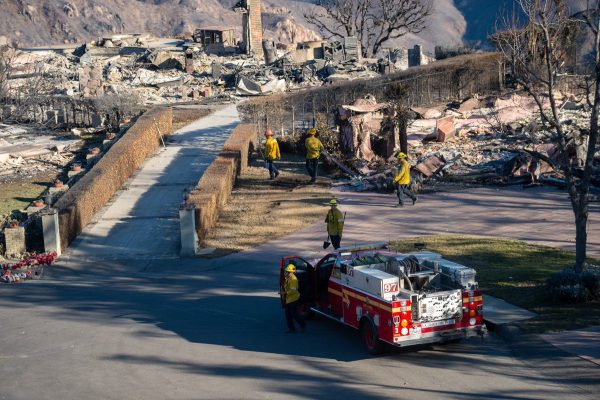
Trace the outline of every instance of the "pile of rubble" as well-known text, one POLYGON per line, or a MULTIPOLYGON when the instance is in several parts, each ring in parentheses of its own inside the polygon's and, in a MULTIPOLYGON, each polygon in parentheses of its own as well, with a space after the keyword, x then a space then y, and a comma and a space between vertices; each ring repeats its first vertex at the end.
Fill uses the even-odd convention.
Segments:
MULTIPOLYGON (((514 94, 507 98, 470 99, 460 104, 452 104, 442 109, 413 109, 413 119, 407 130, 410 160, 413 165, 412 173, 415 182, 431 187, 446 184, 471 185, 550 184, 560 186, 565 186, 564 177, 558 166, 561 155, 557 146, 552 143, 552 134, 544 129, 535 103, 527 97, 514 94)), ((365 157, 365 140, 360 141, 356 153, 351 156, 348 163, 358 173, 352 184, 353 190, 391 190, 396 169, 396 159, 388 153, 373 157, 365 157)), ((589 128, 590 113, 583 101, 566 98, 561 103, 563 123, 569 134, 568 156, 571 160, 574 174, 580 174, 586 148, 586 138, 579 136, 589 128)), ((382 128, 383 115, 376 116, 382 107, 372 107, 370 111, 375 112, 371 118, 371 143, 378 138, 377 126, 382 128), (373 128, 373 120, 377 127, 373 128)), ((592 183, 596 190, 600 190, 600 149, 595 156, 592 183)), ((350 119, 361 121, 355 131, 361 132, 365 129, 364 114, 354 113, 350 119)), ((340 138, 348 137, 342 124, 340 138)))
POLYGON ((116 135, 108 133, 102 129, 74 129, 69 132, 60 132, 56 133, 45 130, 37 130, 30 127, 10 126, 0 124, 0 183, 27 180, 42 175, 53 175, 57 176, 63 172, 67 166, 76 164, 84 168, 87 163, 86 154, 105 140, 116 135))
POLYGON ((231 53, 220 55, 208 52, 200 43, 178 39, 158 38, 139 34, 135 35, 118 35, 99 39, 76 48, 46 49, 31 49, 25 52, 18 51, 11 61, 13 71, 10 84, 15 89, 30 84, 36 76, 41 77, 52 87, 51 95, 78 98, 92 98, 112 94, 126 96, 135 93, 146 104, 160 104, 194 100, 220 94, 246 96, 260 95, 335 82, 379 76, 379 66, 377 60, 361 60, 359 43, 352 37, 330 43, 319 41, 298 44, 298 48, 290 51, 272 48, 273 62, 265 63, 250 55, 231 53))

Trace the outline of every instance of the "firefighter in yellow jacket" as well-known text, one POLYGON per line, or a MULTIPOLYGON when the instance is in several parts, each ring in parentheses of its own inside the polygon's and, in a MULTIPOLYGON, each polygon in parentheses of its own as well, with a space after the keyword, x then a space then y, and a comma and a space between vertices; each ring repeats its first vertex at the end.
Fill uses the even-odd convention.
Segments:
POLYGON ((399 158, 400 162, 397 173, 394 179, 394 183, 395 185, 399 203, 396 207, 403 207, 403 197, 405 194, 412 199, 413 205, 417 202, 417 196, 412 193, 409 189, 410 181, 410 165, 407 160, 407 155, 401 151, 397 156, 399 158))
POLYGON ((320 140, 315 137, 318 131, 314 128, 312 128, 307 131, 308 137, 305 141, 306 153, 306 167, 309 174, 311 178, 310 183, 315 183, 317 178, 318 168, 318 163, 320 155, 324 148, 320 140))
POLYGON ((334 248, 335 249, 340 249, 345 217, 337 207, 337 199, 333 199, 329 202, 330 208, 324 222, 327 224, 327 232, 334 248))
POLYGON ((296 331, 295 329, 294 320, 300 325, 302 331, 304 331, 306 327, 306 323, 300 314, 298 309, 300 296, 298 280, 295 274, 296 268, 293 264, 288 264, 285 270, 286 274, 284 282, 285 302, 285 311, 287 326, 288 328, 287 333, 292 333, 296 331))
POLYGON ((274 179, 278 177, 280 173, 275 165, 274 161, 280 159, 280 152, 277 140, 273 136, 271 129, 267 129, 265 133, 266 140, 265 147, 265 156, 270 176, 270 179, 274 179))

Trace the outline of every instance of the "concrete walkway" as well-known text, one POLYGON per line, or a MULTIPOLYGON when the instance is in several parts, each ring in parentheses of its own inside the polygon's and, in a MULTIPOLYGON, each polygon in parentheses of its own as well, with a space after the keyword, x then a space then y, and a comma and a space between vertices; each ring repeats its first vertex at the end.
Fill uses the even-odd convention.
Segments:
POLYGON ((537 314, 511 304, 501 299, 487 295, 483 295, 484 313, 485 321, 497 325, 506 324, 520 321, 524 321, 535 317, 537 314))
POLYGON ((556 333, 541 335, 542 338, 556 347, 566 352, 576 355, 581 358, 600 366, 600 326, 599 326, 573 331, 568 331, 556 333))
POLYGON ((239 122, 236 105, 230 105, 175 132, 168 140, 167 147, 162 149, 154 156, 148 159, 143 166, 97 217, 97 221, 86 228, 65 255, 72 260, 141 259, 175 258, 179 255, 180 241, 178 211, 184 189, 194 187, 206 168, 213 160, 232 130, 239 122))

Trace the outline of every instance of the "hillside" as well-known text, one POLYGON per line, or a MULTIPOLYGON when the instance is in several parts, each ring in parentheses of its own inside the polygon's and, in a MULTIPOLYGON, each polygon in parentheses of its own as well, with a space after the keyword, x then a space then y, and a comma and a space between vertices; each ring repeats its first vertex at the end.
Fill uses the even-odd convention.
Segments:
MULTIPOLYGON (((150 32, 157 35, 170 36, 192 31, 197 27, 211 25, 241 26, 241 16, 230 10, 236 0, 20 0, 0 0, 0 6, 3 11, 0 21, 0 35, 5 35, 21 46, 82 42, 104 35, 119 33, 150 32)), ((420 43, 430 50, 436 45, 451 45, 461 43, 463 38, 471 42, 481 42, 493 30, 498 10, 512 7, 514 0, 434 0, 435 11, 427 29, 417 36, 409 35, 390 44, 400 46, 409 46, 420 43)), ((307 24, 303 16, 305 12, 314 6, 314 0, 264 0, 263 19, 266 35, 284 43, 295 37, 297 41, 310 40, 318 37, 307 24)))

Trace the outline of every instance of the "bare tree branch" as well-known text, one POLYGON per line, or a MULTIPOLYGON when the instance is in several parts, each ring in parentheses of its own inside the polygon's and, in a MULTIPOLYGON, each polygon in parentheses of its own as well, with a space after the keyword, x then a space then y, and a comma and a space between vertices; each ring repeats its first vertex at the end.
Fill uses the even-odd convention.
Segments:
MULTIPOLYGON (((576 233, 576 269, 580 272, 586 259, 588 208, 588 198, 592 172, 594 154, 598 139, 600 107, 600 1, 587 1, 587 8, 579 18, 570 16, 566 0, 515 0, 527 19, 522 23, 514 14, 500 22, 505 28, 493 36, 493 40, 504 56, 513 78, 519 84, 530 94, 536 103, 543 122, 554 135, 554 141, 561 152, 561 161, 559 166, 564 174, 575 219, 576 233), (583 173, 579 182, 574 175, 573 164, 569 156, 568 143, 572 139, 563 124, 557 97, 557 79, 567 71, 569 62, 576 44, 576 38, 580 31, 586 28, 594 35, 594 50, 595 62, 594 69, 586 79, 588 88, 587 100, 592 109, 586 157, 583 161, 583 173), (548 97, 549 107, 544 104, 541 97, 548 97)), ((578 132, 582 137, 585 132, 578 132)))
POLYGON ((395 39, 410 33, 420 33, 426 26, 426 22, 433 10, 433 0, 320 0, 315 3, 320 7, 304 15, 308 22, 313 25, 326 37, 330 38, 356 35, 360 42, 364 56, 374 56, 380 51, 383 45, 391 39, 395 39))

